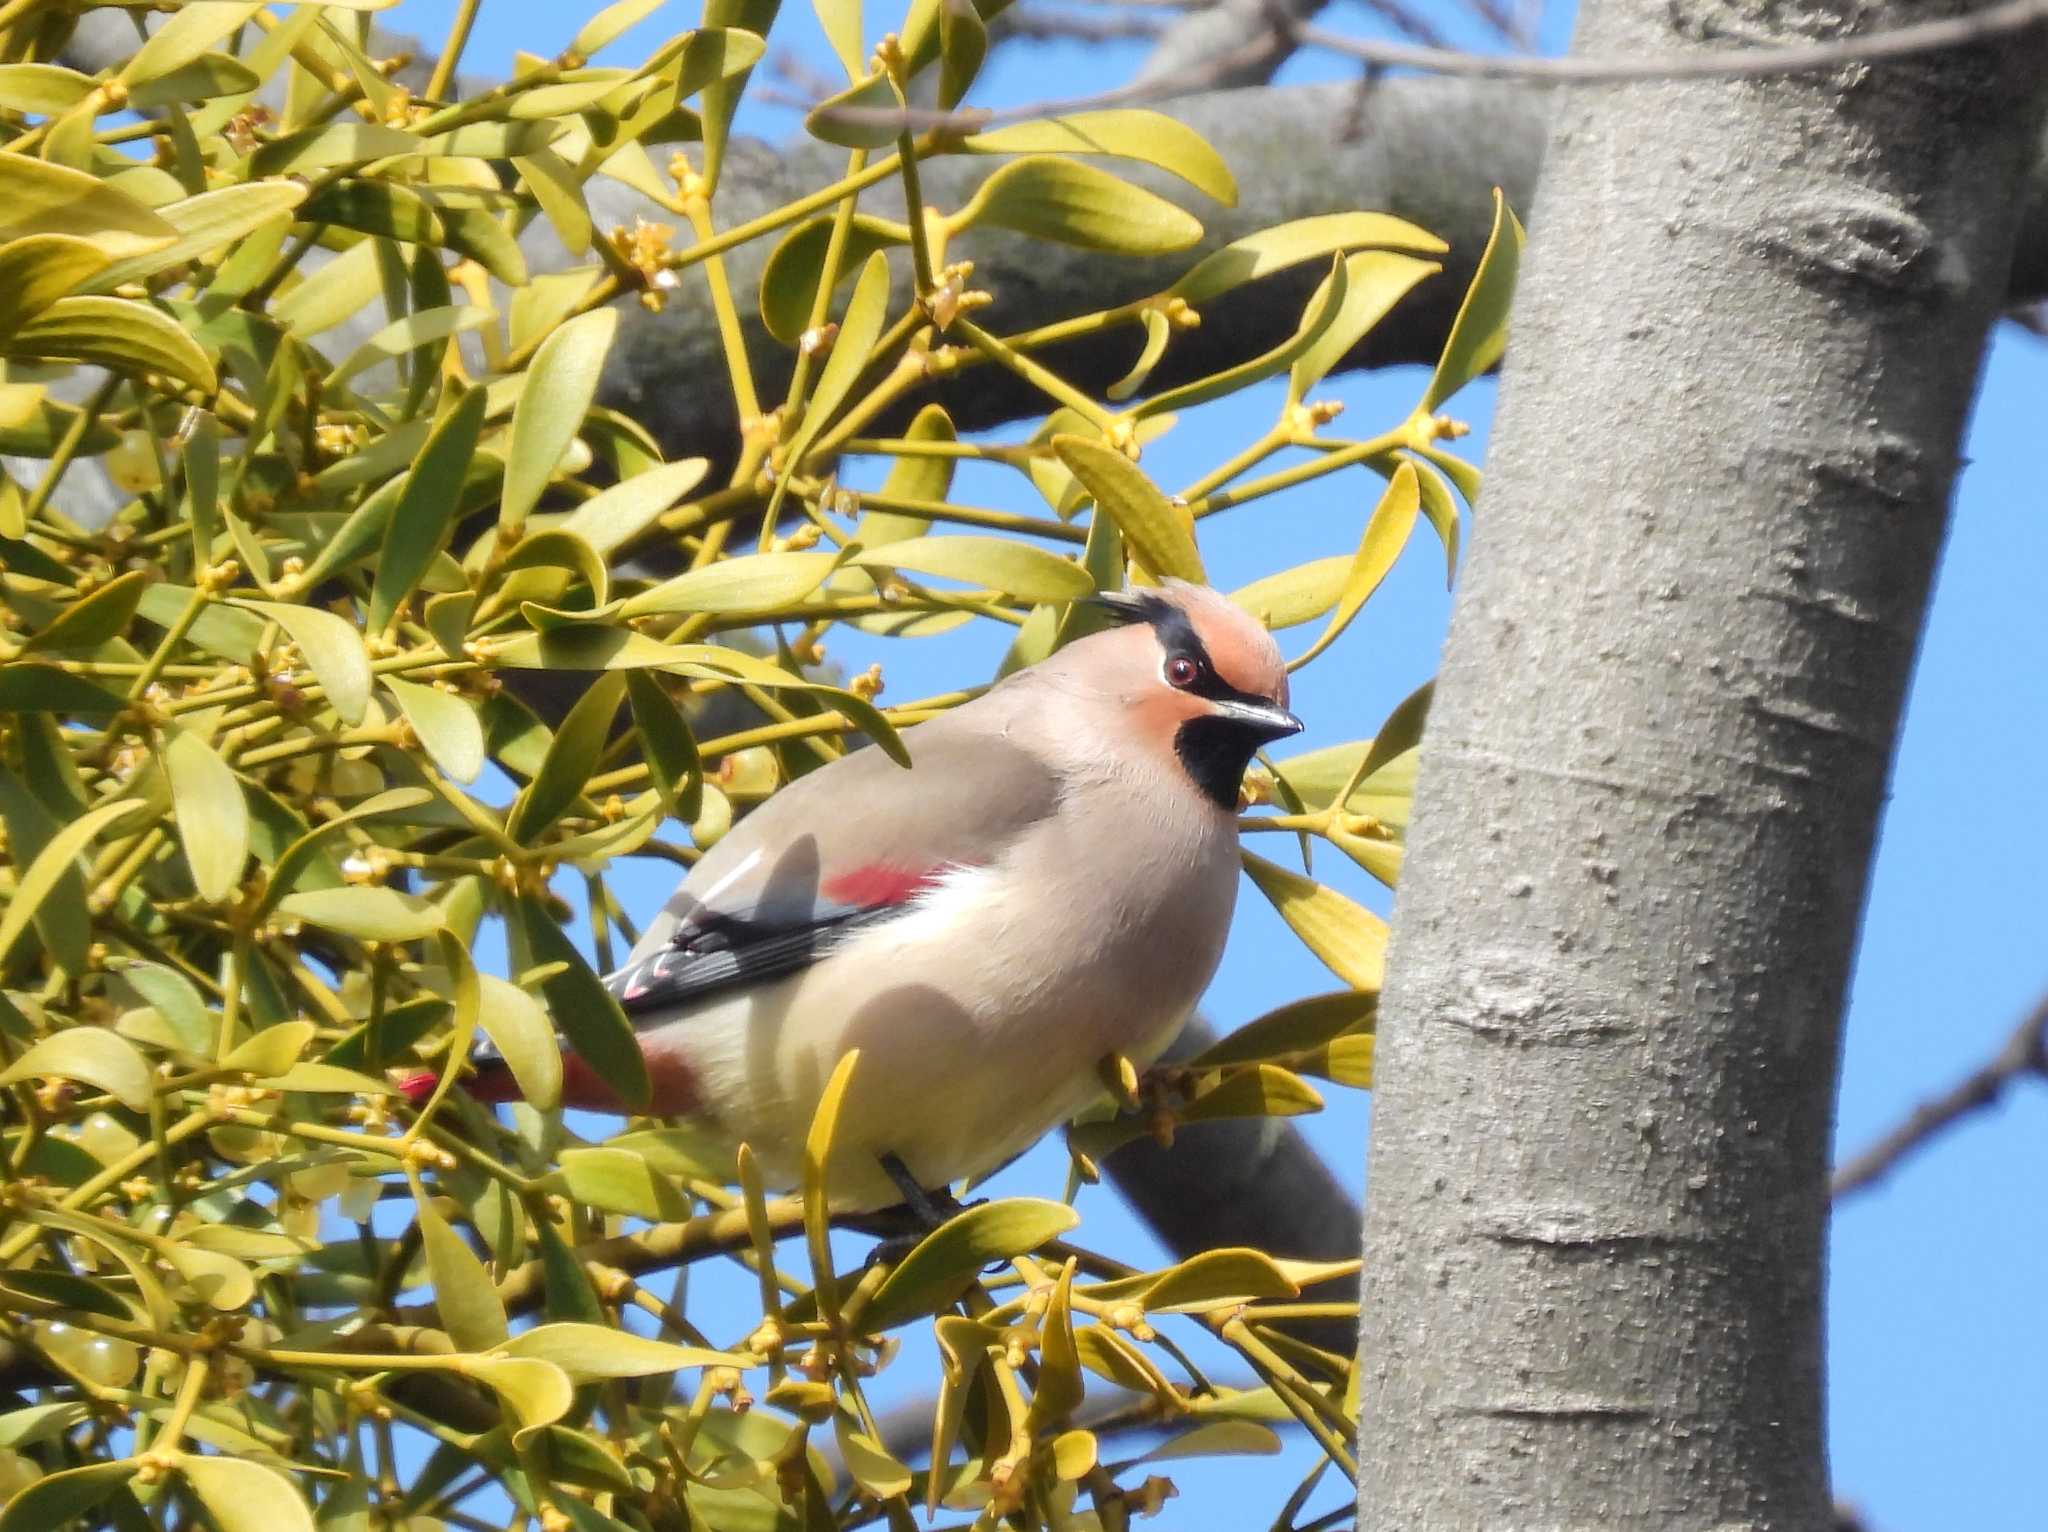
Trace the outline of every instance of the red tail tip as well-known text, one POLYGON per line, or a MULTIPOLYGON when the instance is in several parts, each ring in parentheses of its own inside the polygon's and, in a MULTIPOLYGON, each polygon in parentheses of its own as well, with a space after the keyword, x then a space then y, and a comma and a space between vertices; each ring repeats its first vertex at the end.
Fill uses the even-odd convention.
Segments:
POLYGON ((397 1083, 397 1087, 415 1106, 423 1104, 432 1094, 439 1082, 439 1077, 431 1072, 421 1072, 406 1077, 397 1083))

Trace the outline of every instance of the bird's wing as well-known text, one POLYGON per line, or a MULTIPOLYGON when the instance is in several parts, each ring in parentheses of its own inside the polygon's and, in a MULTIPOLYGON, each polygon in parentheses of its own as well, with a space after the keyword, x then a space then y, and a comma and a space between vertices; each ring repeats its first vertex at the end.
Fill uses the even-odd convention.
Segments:
POLYGON ((852 753, 794 782, 745 819, 701 860, 619 970, 604 981, 630 1017, 651 1023, 709 995, 790 974, 812 964, 860 929, 900 916, 951 868, 992 864, 1025 828, 1055 811, 1060 786, 1052 766, 973 715, 969 707, 910 732, 911 769, 901 768, 872 746, 852 753))

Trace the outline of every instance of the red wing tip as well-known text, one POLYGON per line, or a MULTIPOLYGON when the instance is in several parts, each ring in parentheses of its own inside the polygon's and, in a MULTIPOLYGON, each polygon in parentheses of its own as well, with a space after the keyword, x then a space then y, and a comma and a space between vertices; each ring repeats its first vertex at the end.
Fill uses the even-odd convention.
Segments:
POLYGON ((943 867, 909 868, 887 864, 871 864, 849 869, 826 882, 820 891, 828 898, 841 903, 861 907, 889 906, 906 902, 933 886, 943 874, 943 867))
POLYGON ((439 1082, 439 1077, 431 1071, 410 1074, 397 1082, 397 1088, 415 1106, 422 1105, 432 1094, 439 1082))

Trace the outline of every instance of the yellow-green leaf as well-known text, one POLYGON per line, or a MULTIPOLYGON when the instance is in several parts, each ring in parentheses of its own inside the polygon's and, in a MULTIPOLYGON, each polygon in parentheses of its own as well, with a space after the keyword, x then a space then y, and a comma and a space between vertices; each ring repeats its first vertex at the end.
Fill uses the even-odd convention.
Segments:
POLYGON ((161 206, 156 213, 176 231, 176 238, 163 247, 117 260, 88 283, 89 291, 107 292, 242 241, 273 220, 283 220, 306 198, 306 186, 294 181, 284 180, 225 186, 161 206))
POLYGON ((875 1331, 885 1330, 950 1305, 972 1277, 990 1262, 1026 1255, 1080 1223, 1079 1215, 1064 1203, 1028 1198, 1010 1198, 968 1208, 925 1237, 887 1276, 862 1314, 861 1324, 875 1331))
POLYGON ((360 724, 368 706, 373 676, 361 635, 350 621, 324 609, 290 603, 247 600, 237 603, 277 621, 296 646, 326 694, 327 700, 344 723, 360 724))
POLYGON ((1337 639, 1390 572, 1414 529, 1421 501, 1416 473, 1411 463, 1401 462, 1368 522, 1345 579, 1339 601, 1326 626, 1308 650, 1288 664, 1289 671, 1298 669, 1320 655, 1337 639))
POLYGON ((575 56, 587 59, 599 52, 660 8, 665 0, 615 0, 585 22, 570 43, 568 51, 575 56))
POLYGON ((1168 171, 1225 206, 1235 206, 1237 187, 1225 161, 1198 132, 1168 115, 1145 109, 1106 109, 996 127, 969 137, 960 145, 966 152, 1100 155, 1131 159, 1168 171))
POLYGON ((60 610, 57 616, 22 645, 23 652, 93 649, 126 631, 151 581, 148 571, 134 570, 109 581, 81 599, 60 610))
POLYGON ((1260 355, 1198 379, 1162 391, 1148 398, 1132 413, 1140 418, 1159 416, 1240 391, 1283 370, 1318 345, 1348 301, 1348 274, 1344 262, 1336 261, 1326 280, 1312 296, 1295 331, 1281 344, 1260 355))
POLYGON ((849 79, 858 79, 863 71, 863 24, 861 0, 813 0, 813 5, 824 34, 843 66, 849 79))
POLYGON ((93 1462, 47 1474, 17 1491, 0 1512, 0 1532, 43 1532, 81 1524, 79 1520, 127 1483, 141 1466, 135 1457, 114 1460, 93 1462))
POLYGON ((133 1111, 147 1111, 152 1092, 152 1075, 145 1057, 131 1044, 111 1030, 77 1023, 37 1041, 0 1074, 0 1084, 41 1077, 70 1079, 104 1090, 133 1111))
POLYGON ((601 1325, 566 1322, 540 1325, 510 1338, 496 1348, 495 1355, 536 1359, 554 1363, 575 1381, 646 1376, 689 1368, 750 1365, 747 1356, 700 1347, 672 1344, 601 1325))
POLYGON ((744 555, 719 561, 675 577, 628 599, 619 613, 627 620, 648 615, 694 612, 725 614, 771 612, 799 603, 819 587, 840 561, 836 554, 808 551, 744 555))
POLYGON ((354 886, 328 889, 303 890, 283 897, 276 908, 282 916, 365 941, 404 942, 422 939, 441 929, 445 921, 437 905, 415 895, 382 886, 354 886))
POLYGON ((709 464, 699 456, 661 465, 619 482, 585 502, 560 524, 559 530, 576 535, 601 556, 609 556, 622 545, 638 535, 700 482, 709 464))
POLYGON ((127 105, 132 109, 149 111, 231 95, 243 95, 260 88, 263 78, 237 57, 219 52, 204 53, 177 68, 136 86, 130 92, 127 105))
POLYGON ((1341 894, 1247 851, 1241 855, 1248 874, 1307 947, 1337 975, 1361 990, 1378 991, 1383 977, 1387 927, 1381 919, 1341 894))
POLYGON ((353 166, 387 158, 409 156, 425 152, 424 142, 410 133, 370 122, 339 122, 300 131, 258 146, 250 160, 250 179, 266 179, 311 171, 353 166))
POLYGON ((859 567, 881 568, 983 585, 1026 602, 1055 602, 1075 600, 1093 593, 1093 582, 1079 564, 1037 546, 1005 538, 963 535, 922 537, 857 552, 846 562, 859 567))
POLYGON ((801 1183, 806 1238, 812 1266, 815 1291, 821 1313, 831 1314, 837 1310, 836 1285, 829 1242, 830 1188, 828 1177, 837 1135, 840 1112, 861 1055, 856 1047, 842 1055, 825 1085, 811 1119, 802 1154, 801 1183))
POLYGON ((1231 599, 1270 630, 1280 630, 1312 621, 1332 609, 1344 593, 1346 580, 1355 562, 1355 556, 1335 555, 1312 561, 1260 579, 1231 593, 1231 599))
POLYGON ((459 1348, 469 1351, 485 1351, 504 1342, 508 1334, 506 1313, 488 1271, 466 1242, 429 1203, 420 1202, 417 1213, 422 1248, 442 1325, 459 1348))
POLYGON ((97 82, 90 76, 54 64, 42 63, 16 63, 0 66, 0 108, 25 115, 60 116, 83 102, 97 87, 97 82))
POLYGON ((564 1148, 558 1160, 558 1186, 573 1201, 611 1213, 655 1221, 677 1222, 690 1216, 689 1198, 637 1153, 609 1146, 564 1148))
POLYGON ((1121 401, 1132 396, 1141 388, 1163 356, 1173 328, 1163 311, 1157 308, 1146 308, 1139 316, 1146 338, 1139 356, 1125 375, 1105 390, 1106 397, 1114 401, 1121 401))
POLYGON ((458 694, 392 676, 381 678, 423 747, 443 773, 458 782, 469 783, 476 781, 485 761, 485 738, 474 704, 458 694))
POLYGON ((1320 1111, 1324 1104, 1320 1095, 1290 1070, 1281 1066, 1262 1063, 1230 1071, 1212 1088, 1198 1095, 1180 1114, 1182 1121, 1192 1122, 1249 1117, 1284 1117, 1320 1111))
POLYGON ((0 958, 4 958, 30 924, 38 907, 74 867, 78 857, 106 826, 145 807, 139 800, 124 799, 98 806, 59 828, 20 876, 0 921, 0 958))
POLYGON ((506 832, 515 842, 528 843, 549 827, 576 801, 596 766, 610 735, 612 722, 624 693, 624 677, 609 673, 593 683, 576 702, 555 733, 534 776, 509 813, 506 832))
POLYGON ((834 1412, 835 1437, 848 1475, 869 1494, 884 1499, 903 1494, 911 1487, 914 1477, 912 1471, 890 1453, 886 1447, 855 1427, 842 1412, 834 1412))
POLYGON ((570 320, 555 330, 536 352, 513 416, 499 520, 503 528, 519 528, 541 497, 590 408, 619 317, 615 309, 599 309, 570 320))
POLYGON ((227 1253, 175 1242, 163 1248, 164 1257, 194 1296, 216 1310, 230 1312, 246 1306, 256 1296, 253 1275, 243 1263, 227 1253))
POLYGON ((1422 280, 1442 270, 1439 263, 1388 250, 1369 250, 1347 257, 1343 264, 1346 281, 1345 298, 1319 336, 1290 365, 1289 402, 1299 402, 1422 280))
POLYGON ((229 1456, 203 1456, 181 1452, 178 1466, 191 1490, 221 1532, 314 1532, 314 1523, 307 1506, 289 1480, 268 1465, 229 1456))
POLYGON ((1301 263, 1361 248, 1385 248, 1424 254, 1443 254, 1448 248, 1441 239, 1401 219, 1383 213, 1353 212, 1317 215, 1262 230, 1232 242, 1206 256, 1170 287, 1163 296, 1179 297, 1198 307, 1239 286, 1301 263))
POLYGON ((382 632, 415 589, 445 542, 461 505, 461 491, 475 453, 488 402, 485 389, 471 389, 437 422, 422 449, 386 525, 365 624, 370 632, 382 632))
POLYGON ((461 1373, 487 1385, 512 1412, 517 1424, 514 1441, 565 1416, 574 1401, 574 1388, 567 1374, 554 1363, 534 1358, 502 1356, 463 1357, 458 1366, 461 1373))
POLYGON ((1357 1029, 1370 1029, 1377 1012, 1377 995, 1355 990, 1343 990, 1290 1003, 1264 1015, 1221 1039, 1189 1063, 1188 1068, 1199 1070, 1228 1065, 1275 1060, 1323 1046, 1339 1036, 1357 1029))
POLYGON ((1027 1427, 1036 1435, 1066 1419, 1080 1404, 1084 1396, 1081 1363, 1076 1349, 1071 1310, 1071 1290, 1076 1262, 1070 1258, 1055 1285, 1040 1325, 1039 1373, 1027 1417, 1027 1427))
POLYGON ((1269 1427, 1255 1420, 1220 1419, 1206 1422, 1170 1437, 1165 1443, 1145 1454, 1139 1461, 1148 1462, 1174 1461, 1203 1456, 1277 1455, 1282 1449, 1281 1438, 1269 1427))
MULTIPOLYGON (((821 217, 799 225, 778 243, 761 270, 759 305, 763 321, 772 336, 786 345, 796 347, 808 325, 834 219, 821 217)), ((850 225, 834 285, 854 280, 874 252, 909 243, 908 226, 867 214, 856 214, 850 225)))
POLYGON ((939 20, 940 50, 939 107, 949 112, 962 100, 979 72, 988 49, 987 29, 973 0, 940 0, 939 20))
POLYGON ((1151 192, 1082 161, 1043 155, 1023 158, 1001 168, 984 183, 953 221, 960 227, 989 225, 1075 247, 1138 255, 1156 255, 1184 249, 1201 239, 1201 223, 1192 215, 1151 192))
POLYGON ((592 219, 576 168, 548 149, 539 149, 514 159, 513 164, 569 254, 579 258, 591 247, 592 219))
POLYGON ((869 256, 842 317, 839 330, 818 377, 804 415, 789 449, 788 463, 798 465, 854 388, 882 331, 888 304, 890 284, 887 257, 879 250, 869 256))
POLYGON ((240 782, 230 768, 200 734, 181 728, 170 731, 160 755, 170 784, 181 849, 201 898, 216 903, 226 900, 240 882, 249 849, 249 815, 240 782))
POLYGON ((121 68, 118 78, 131 90, 183 68, 241 27, 247 24, 262 7, 261 3, 221 3, 217 0, 198 0, 184 5, 142 43, 121 68))
POLYGON ((628 691, 642 751, 664 812, 689 822, 700 813, 703 779, 701 762, 691 730, 681 712, 656 678, 639 670, 628 672, 628 691))
POLYGON ((156 373, 189 384, 206 394, 218 387, 215 370, 205 351, 186 329, 147 303, 114 297, 89 295, 61 298, 20 324, 6 344, 9 354, 92 363, 127 373, 156 373))
POLYGON ((514 928, 516 950, 523 946, 527 964, 541 968, 545 975, 538 981, 556 1027, 605 1084, 629 1109, 640 1110, 648 1102, 651 1088, 647 1067, 635 1030, 618 1003, 541 903, 530 898, 518 901, 519 919, 514 928))
POLYGON ((308 1021, 281 1021, 234 1045, 219 1066, 231 1074, 280 1075, 297 1063, 320 1029, 308 1021))
POLYGON ((822 142, 849 148, 878 148, 894 143, 901 133, 905 122, 903 98, 887 73, 877 73, 825 99, 807 113, 804 124, 806 132, 822 142))
POLYGON ((1207 582, 1186 511, 1173 506, 1128 457, 1103 442, 1064 434, 1053 439, 1054 451, 1094 499, 1098 510, 1115 520, 1127 546, 1153 575, 1203 583, 1207 582))
POLYGON ((1508 321, 1524 239, 1523 228, 1496 187, 1494 223, 1485 248, 1419 408, 1423 413, 1431 412, 1498 362, 1506 347, 1508 321))
POLYGON ((0 245, 32 235, 58 234, 85 240, 116 261, 162 247, 176 239, 177 231, 165 218, 90 173, 12 152, 0 152, 0 245))
POLYGON ((43 234, 16 240, 0 247, 0 342, 6 339, 23 323, 76 289, 111 263, 108 254, 92 242, 67 235, 43 234))

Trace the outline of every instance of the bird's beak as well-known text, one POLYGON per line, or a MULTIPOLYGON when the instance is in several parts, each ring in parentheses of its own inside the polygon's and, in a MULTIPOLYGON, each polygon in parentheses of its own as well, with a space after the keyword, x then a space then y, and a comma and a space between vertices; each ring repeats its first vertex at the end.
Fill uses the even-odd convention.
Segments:
POLYGON ((1214 703, 1217 714, 1230 720, 1263 741, 1275 740, 1299 733, 1305 728, 1300 719, 1287 710, 1273 704, 1233 699, 1214 703))

